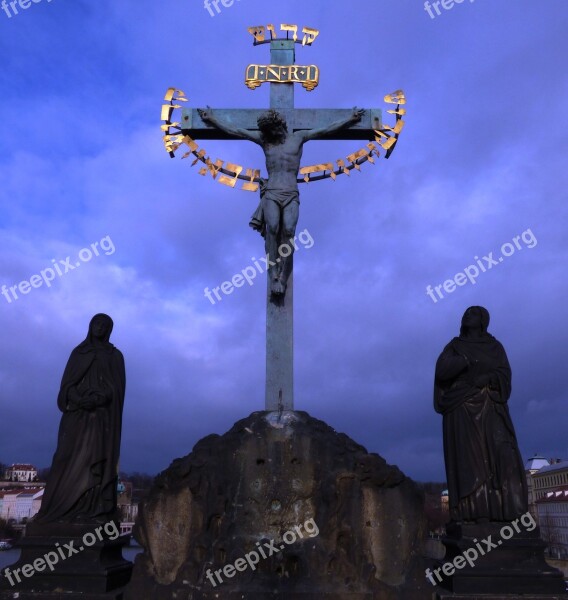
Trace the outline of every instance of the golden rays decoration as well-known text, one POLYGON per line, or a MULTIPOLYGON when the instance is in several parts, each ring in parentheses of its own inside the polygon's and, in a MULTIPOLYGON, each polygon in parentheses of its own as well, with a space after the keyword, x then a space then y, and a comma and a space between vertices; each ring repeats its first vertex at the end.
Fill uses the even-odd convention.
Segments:
MULTIPOLYGON (((189 136, 182 133, 181 122, 173 119, 174 112, 183 107, 177 103, 189 101, 183 91, 174 88, 169 88, 164 98, 161 115, 164 147, 172 158, 177 150, 184 146, 186 151, 181 158, 185 159, 193 155, 194 159, 190 165, 193 166, 200 162, 204 165, 199 170, 199 174, 203 176, 211 175, 213 179, 224 185, 235 188, 239 180, 243 182, 239 189, 254 192, 258 191, 261 179, 260 169, 246 168, 240 165, 219 159, 212 161, 206 150, 202 148, 189 136)), ((396 108, 385 111, 396 116, 394 127, 384 124, 381 128, 374 130, 374 139, 364 147, 348 155, 345 159, 300 168, 299 173, 302 177, 298 179, 298 183, 307 183, 329 178, 334 180, 340 175, 350 175, 352 170, 361 170, 361 165, 367 162, 375 164, 375 157, 381 157, 380 149, 384 150, 384 156, 388 159, 393 152, 405 123, 402 117, 406 114, 406 109, 401 107, 407 103, 403 90, 398 90, 385 96, 384 101, 389 104, 396 104, 396 108)), ((254 40, 260 40, 261 34, 257 33, 254 40)), ((257 32, 261 28, 254 28, 257 32)))

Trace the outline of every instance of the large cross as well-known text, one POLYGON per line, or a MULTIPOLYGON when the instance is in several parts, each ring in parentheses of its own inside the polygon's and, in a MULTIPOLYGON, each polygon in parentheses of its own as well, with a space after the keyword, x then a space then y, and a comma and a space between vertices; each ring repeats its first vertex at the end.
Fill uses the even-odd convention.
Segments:
MULTIPOLYGON (((270 107, 285 116, 289 131, 318 129, 338 121, 348 119, 354 112, 350 109, 295 109, 294 104, 294 82, 282 82, 282 79, 302 83, 299 71, 304 79, 310 75, 310 67, 295 67, 295 44, 300 43, 294 31, 294 39, 278 39, 274 39, 274 29, 271 30, 271 40, 266 40, 252 27, 249 31, 255 36, 255 45, 270 43, 271 65, 264 67, 252 64, 247 70, 247 76, 261 77, 270 84, 270 107)), ((271 293, 269 280, 267 285, 265 410, 270 411, 294 410, 293 327, 293 255, 289 263, 291 269, 284 295, 275 298, 271 293)), ((367 109, 359 122, 317 139, 384 141, 385 136, 379 132, 383 127, 380 109, 367 109)), ((180 128, 183 135, 195 139, 235 140, 239 138, 216 128, 203 121, 197 109, 188 109, 183 110, 180 128)), ((215 114, 221 119, 243 129, 258 131, 257 119, 266 110, 256 109, 215 109, 215 114)), ((367 150, 358 152, 350 167, 342 167, 338 172, 349 174, 350 168, 359 168, 359 163, 368 159, 373 162, 372 153, 367 150)), ((253 89, 260 85, 260 81, 252 84, 247 80, 247 85, 253 89)), ((382 146, 391 150, 395 140, 391 138, 390 143, 382 146)), ((193 147, 194 154, 203 160, 204 151, 197 153, 193 147)), ((319 165, 320 169, 311 169, 312 173, 318 170, 325 172, 324 165, 319 165)), ((283 25, 282 29, 292 30, 297 27, 283 25)), ((309 41, 308 46, 317 37, 317 33, 309 41)), ((317 67, 311 66, 312 74, 317 71, 317 67)), ((388 128, 398 135, 400 130, 388 128)), ((169 123, 170 111, 165 123, 169 123)), ((209 160, 209 170, 213 166, 209 160)))

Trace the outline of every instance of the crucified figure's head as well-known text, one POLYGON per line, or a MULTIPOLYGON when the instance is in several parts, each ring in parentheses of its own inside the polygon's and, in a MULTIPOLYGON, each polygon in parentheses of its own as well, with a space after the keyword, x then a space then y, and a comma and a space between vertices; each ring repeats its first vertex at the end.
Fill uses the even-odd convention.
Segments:
POLYGON ((257 121, 259 129, 264 139, 269 142, 276 141, 281 141, 285 138, 288 131, 285 117, 275 110, 271 109, 260 116, 257 121))

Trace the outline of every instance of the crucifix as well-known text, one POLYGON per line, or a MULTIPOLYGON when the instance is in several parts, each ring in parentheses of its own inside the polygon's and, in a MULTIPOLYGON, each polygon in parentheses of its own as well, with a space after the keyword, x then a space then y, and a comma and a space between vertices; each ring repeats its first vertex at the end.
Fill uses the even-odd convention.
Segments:
POLYGON ((172 157, 179 147, 185 144, 189 148, 183 158, 195 155, 194 165, 199 161, 206 165, 199 170, 201 175, 209 174, 223 184, 235 187, 238 180, 244 180, 242 188, 247 191, 260 191, 260 203, 249 224, 265 237, 266 263, 268 267, 266 333, 266 366, 265 411, 294 410, 293 385, 293 255, 295 230, 299 214, 299 199, 298 183, 307 183, 359 170, 364 161, 374 163, 374 156, 381 156, 376 143, 386 151, 386 159, 392 153, 403 125, 405 97, 401 90, 385 96, 385 101, 397 105, 396 109, 387 111, 397 116, 394 128, 383 124, 381 109, 295 109, 294 104, 294 85, 300 83, 309 92, 319 84, 319 69, 314 65, 302 66, 295 63, 295 45, 311 46, 319 34, 319 30, 303 27, 304 38, 298 39, 298 26, 283 24, 280 31, 286 31, 286 38, 278 38, 273 25, 248 28, 254 39, 254 45, 270 44, 271 65, 248 65, 244 81, 251 90, 266 82, 270 83, 270 110, 246 109, 184 109, 180 122, 172 120, 173 111, 182 107, 175 102, 188 100, 181 91, 170 88, 165 97, 162 114, 165 147, 172 157), (261 177, 259 169, 245 169, 239 165, 217 159, 214 163, 197 144, 195 139, 249 140, 261 146, 265 155, 268 178, 261 177), (305 167, 300 166, 303 144, 315 139, 370 140, 365 148, 351 154, 344 160, 305 167))

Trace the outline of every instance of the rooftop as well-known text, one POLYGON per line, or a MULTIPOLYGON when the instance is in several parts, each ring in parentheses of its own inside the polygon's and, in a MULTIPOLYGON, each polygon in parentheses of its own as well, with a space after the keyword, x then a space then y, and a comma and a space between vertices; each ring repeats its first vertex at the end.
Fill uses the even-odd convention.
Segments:
POLYGON ((551 465, 545 466, 540 469, 535 475, 536 476, 547 473, 564 470, 568 470, 568 461, 564 460, 551 465))
POLYGON ((30 464, 22 463, 18 463, 16 464, 12 464, 9 468, 8 466, 8 470, 21 470, 21 471, 25 470, 29 471, 30 470, 37 471, 37 468, 30 464))
POLYGON ((525 470, 530 471, 537 471, 543 468, 543 467, 550 466, 550 462, 546 458, 536 454, 525 463, 525 470))

